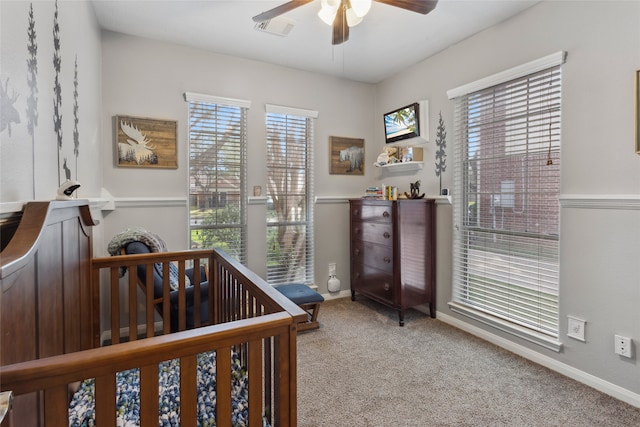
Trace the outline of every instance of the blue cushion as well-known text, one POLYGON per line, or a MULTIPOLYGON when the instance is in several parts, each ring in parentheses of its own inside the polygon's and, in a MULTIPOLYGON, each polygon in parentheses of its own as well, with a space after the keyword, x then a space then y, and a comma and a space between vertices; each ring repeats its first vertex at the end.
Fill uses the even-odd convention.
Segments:
POLYGON ((297 305, 310 303, 323 302, 324 298, 318 293, 305 284, 286 284, 274 286, 276 289, 297 305))

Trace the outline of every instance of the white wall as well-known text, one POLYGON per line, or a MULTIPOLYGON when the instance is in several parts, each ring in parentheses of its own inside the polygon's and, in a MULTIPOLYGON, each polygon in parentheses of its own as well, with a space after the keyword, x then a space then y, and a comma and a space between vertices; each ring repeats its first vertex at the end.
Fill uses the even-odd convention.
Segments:
POLYGON ((65 157, 73 179, 78 180, 82 185, 75 195, 81 198, 96 197, 100 194, 102 175, 98 161, 100 147, 101 71, 100 34, 92 8, 87 1, 58 3, 58 18, 61 63, 59 77, 62 101, 62 147, 58 148, 54 124, 54 87, 56 75, 53 63, 54 51, 54 25, 55 1, 4 1, 0 2, 0 53, 1 59, 0 79, 3 87, 7 86, 9 95, 16 94, 17 98, 11 108, 3 107, 1 112, 3 125, 11 114, 18 114, 20 123, 13 122, 0 130, 0 202, 4 206, 20 206, 25 201, 54 199, 60 183, 66 180, 63 164, 65 157), (26 61, 32 57, 29 53, 29 6, 33 4, 33 16, 36 50, 35 54, 36 66, 34 93, 37 100, 34 110, 37 120, 32 136, 28 129, 28 100, 32 92, 28 83, 30 76, 26 61), (74 82, 77 61, 77 111, 79 143, 77 160, 74 154, 74 82))
MULTIPOLYGON (((435 139, 438 111, 442 112, 448 131, 447 146, 447 170, 444 176, 444 188, 453 186, 453 103, 447 99, 445 91, 561 50, 567 51, 569 57, 562 69, 563 87, 562 123, 562 171, 560 332, 563 349, 559 354, 514 338, 453 313, 446 304, 451 300, 451 206, 438 205, 438 256, 437 272, 438 312, 445 318, 508 346, 530 357, 545 360, 549 366, 556 364, 567 373, 640 406, 640 373, 638 365, 640 346, 640 157, 634 151, 634 74, 640 67, 640 2, 590 1, 569 2, 553 1, 542 3, 503 23, 470 38, 410 68, 379 85, 377 89, 378 115, 411 99, 429 99, 431 112, 431 140, 435 139), (613 353, 613 338, 616 333, 632 337, 636 341, 634 359, 624 359, 613 353), (567 337, 567 314, 586 320, 586 344, 567 337)), ((425 169, 418 174, 429 195, 438 191, 433 154, 436 144, 430 144, 425 169)))
MULTIPOLYGON (((316 196, 359 195, 374 181, 372 167, 366 166, 364 176, 329 175, 329 135, 365 138, 366 165, 372 165, 378 152, 370 147, 376 131, 373 125, 374 86, 247 60, 105 31, 103 38, 104 109, 103 154, 104 186, 115 197, 117 209, 105 218, 105 239, 130 226, 139 225, 163 235, 172 249, 188 248, 187 222, 188 180, 188 105, 182 97, 185 91, 252 101, 248 117, 248 181, 250 193, 255 184, 266 189, 265 144, 265 103, 317 110, 320 116, 315 121, 315 192, 316 196), (114 166, 112 116, 121 115, 178 120, 178 170, 161 170, 121 168, 114 166), (168 200, 173 207, 163 207, 168 200)), ((344 289, 348 289, 348 247, 346 202, 338 201, 318 205, 315 216, 316 254, 316 282, 326 290, 327 264, 336 261, 344 289)), ((264 277, 266 272, 266 208, 263 203, 249 206, 248 266, 264 277)))

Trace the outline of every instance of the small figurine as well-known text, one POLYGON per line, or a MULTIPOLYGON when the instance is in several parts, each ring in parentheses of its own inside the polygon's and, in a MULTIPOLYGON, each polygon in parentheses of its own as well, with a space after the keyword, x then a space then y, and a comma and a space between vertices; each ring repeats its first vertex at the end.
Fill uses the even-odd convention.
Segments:
POLYGON ((58 188, 56 200, 72 200, 72 195, 75 190, 81 186, 80 183, 74 180, 67 180, 58 188))
POLYGON ((410 183, 410 190, 411 194, 409 194, 405 192, 405 196, 409 199, 420 199, 424 198, 425 194, 424 193, 420 194, 419 195, 420 180, 419 180, 414 183, 410 183))
POLYGON ((399 161, 396 155, 397 151, 396 147, 390 147, 385 147, 383 152, 379 155, 375 164, 377 167, 395 163, 399 161))

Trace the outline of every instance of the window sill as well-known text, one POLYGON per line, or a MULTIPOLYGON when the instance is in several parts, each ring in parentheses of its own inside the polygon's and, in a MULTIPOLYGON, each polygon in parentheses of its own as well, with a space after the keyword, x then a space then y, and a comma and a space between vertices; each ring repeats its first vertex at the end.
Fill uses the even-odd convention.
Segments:
POLYGON ((495 328, 507 333, 556 352, 560 352, 562 348, 562 343, 558 340, 545 335, 511 323, 495 317, 491 316, 460 303, 454 302, 449 302, 447 306, 454 312, 495 328))

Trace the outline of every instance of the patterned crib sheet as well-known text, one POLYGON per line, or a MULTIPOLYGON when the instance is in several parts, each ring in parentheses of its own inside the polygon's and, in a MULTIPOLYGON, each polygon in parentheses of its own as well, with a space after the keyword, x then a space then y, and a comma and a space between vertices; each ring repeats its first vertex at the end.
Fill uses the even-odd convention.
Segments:
MULTIPOLYGON (((160 363, 159 368, 159 427, 180 426, 179 410, 180 404, 179 381, 180 377, 179 360, 177 359, 160 363)), ((118 427, 140 426, 140 375, 139 368, 116 373, 116 406, 118 427)), ((216 426, 215 417, 216 394, 215 389, 215 351, 197 355, 197 379, 198 395, 197 410, 199 427, 216 426)), ((69 411, 69 427, 88 427, 95 426, 94 393, 95 382, 93 378, 83 381, 71 401, 69 411)), ((247 400, 248 394, 248 381, 246 370, 241 368, 237 354, 232 353, 232 425, 237 426, 246 426, 248 422, 247 400)), ((263 425, 269 424, 263 419, 263 425)))

